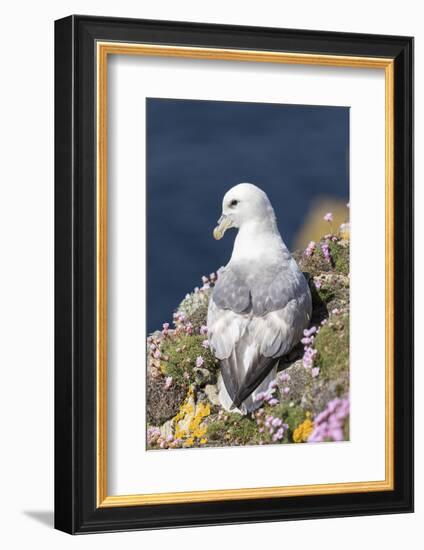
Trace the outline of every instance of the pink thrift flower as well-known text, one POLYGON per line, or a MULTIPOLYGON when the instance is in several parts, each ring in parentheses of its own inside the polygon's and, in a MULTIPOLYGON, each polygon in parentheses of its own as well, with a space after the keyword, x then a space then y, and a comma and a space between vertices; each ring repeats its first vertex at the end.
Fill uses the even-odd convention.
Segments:
POLYGON ((304 336, 309 337, 316 333, 316 329, 317 330, 315 326, 313 326, 309 329, 305 329, 303 332, 304 336))
POLYGON ((313 378, 314 376, 314 378, 318 376, 320 371, 319 367, 315 367, 311 369, 311 374, 313 378))
POLYGON ((265 392, 260 392, 253 396, 254 401, 259 401, 263 399, 264 399, 265 395, 265 392))
POLYGON ((196 360, 196 367, 201 367, 204 363, 203 357, 202 356, 198 356, 196 360))
POLYGON ((330 253, 329 246, 326 242, 321 245, 321 249, 325 260, 326 261, 329 263, 331 263, 331 257, 330 253))
POLYGON ((202 346, 206 349, 210 348, 209 347, 209 342, 207 339, 202 341, 202 346))
POLYGON ((304 254, 309 257, 313 255, 314 252, 316 247, 316 243, 314 241, 310 241, 305 250, 304 254))
POLYGON ((172 384, 173 380, 174 379, 170 376, 169 376, 165 378, 165 382, 164 386, 166 390, 169 389, 172 384))
POLYGON ((333 220, 333 214, 331 212, 327 212, 329 213, 326 213, 323 219, 327 222, 332 222, 333 220))

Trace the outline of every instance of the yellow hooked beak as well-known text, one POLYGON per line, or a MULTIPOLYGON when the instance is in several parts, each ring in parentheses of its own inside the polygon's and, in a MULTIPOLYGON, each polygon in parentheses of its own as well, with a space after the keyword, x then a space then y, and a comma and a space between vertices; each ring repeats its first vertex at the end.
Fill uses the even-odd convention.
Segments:
POLYGON ((213 235, 216 240, 220 240, 224 235, 225 231, 232 226, 232 222, 231 219, 227 216, 223 214, 218 221, 218 226, 214 228, 213 233, 213 235))

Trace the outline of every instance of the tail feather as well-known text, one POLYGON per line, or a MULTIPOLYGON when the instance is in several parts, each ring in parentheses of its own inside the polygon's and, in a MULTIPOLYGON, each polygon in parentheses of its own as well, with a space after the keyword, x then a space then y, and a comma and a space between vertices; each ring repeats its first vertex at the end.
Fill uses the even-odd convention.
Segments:
POLYGON ((245 399, 247 399, 261 383, 271 371, 278 361, 279 358, 268 357, 260 356, 257 361, 251 364, 245 376, 243 381, 236 394, 233 400, 232 408, 239 408, 245 399))

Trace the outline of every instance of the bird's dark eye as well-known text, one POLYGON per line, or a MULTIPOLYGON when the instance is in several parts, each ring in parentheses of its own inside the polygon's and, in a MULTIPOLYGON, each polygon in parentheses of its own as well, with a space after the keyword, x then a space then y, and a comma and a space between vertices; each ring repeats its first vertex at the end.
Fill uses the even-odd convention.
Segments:
POLYGON ((239 201, 235 199, 234 199, 230 202, 230 206, 233 207, 237 205, 239 201))

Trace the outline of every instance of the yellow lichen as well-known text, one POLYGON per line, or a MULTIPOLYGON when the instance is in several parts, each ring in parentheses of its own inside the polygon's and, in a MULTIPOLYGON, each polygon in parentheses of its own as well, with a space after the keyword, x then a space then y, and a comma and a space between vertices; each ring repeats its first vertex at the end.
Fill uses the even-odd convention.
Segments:
POLYGON ((296 428, 293 433, 293 441, 296 443, 301 443, 306 442, 309 436, 313 430, 313 423, 311 419, 311 415, 308 411, 306 414, 306 419, 300 424, 296 428))
POLYGON ((193 388, 190 388, 186 398, 178 413, 174 418, 174 436, 176 439, 185 440, 183 444, 185 446, 191 446, 197 443, 203 444, 208 441, 203 437, 206 433, 208 427, 202 424, 202 423, 205 418, 211 414, 210 405, 202 402, 195 405, 193 388))

